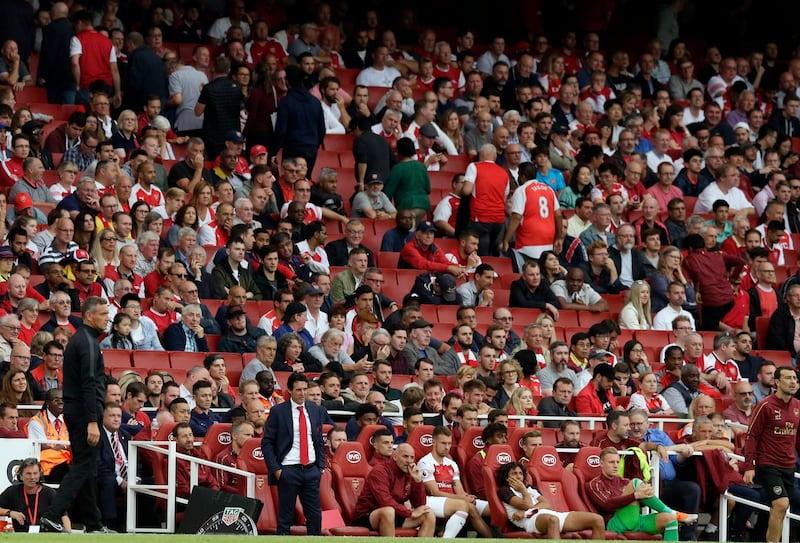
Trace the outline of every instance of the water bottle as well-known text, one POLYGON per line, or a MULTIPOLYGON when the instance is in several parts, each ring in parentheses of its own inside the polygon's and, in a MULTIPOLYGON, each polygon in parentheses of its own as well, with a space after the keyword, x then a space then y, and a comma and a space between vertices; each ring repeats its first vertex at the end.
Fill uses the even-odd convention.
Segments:
POLYGON ((157 417, 152 420, 151 425, 151 441, 153 441, 156 439, 156 435, 158 430, 160 426, 157 417))
POLYGON ((4 523, 3 532, 4 533, 14 533, 14 530, 12 518, 9 516, 3 516, 5 517, 0 517, 0 522, 4 523))

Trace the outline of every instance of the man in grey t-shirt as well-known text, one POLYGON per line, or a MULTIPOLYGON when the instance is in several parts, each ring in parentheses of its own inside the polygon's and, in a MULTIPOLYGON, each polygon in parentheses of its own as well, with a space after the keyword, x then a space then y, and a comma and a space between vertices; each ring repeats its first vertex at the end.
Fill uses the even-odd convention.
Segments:
POLYGON ((168 105, 176 108, 175 131, 182 133, 202 130, 203 116, 196 116, 193 109, 199 98, 202 87, 208 83, 207 73, 210 61, 210 54, 208 48, 203 46, 197 46, 193 53, 193 66, 184 65, 169 75, 169 98, 168 105))

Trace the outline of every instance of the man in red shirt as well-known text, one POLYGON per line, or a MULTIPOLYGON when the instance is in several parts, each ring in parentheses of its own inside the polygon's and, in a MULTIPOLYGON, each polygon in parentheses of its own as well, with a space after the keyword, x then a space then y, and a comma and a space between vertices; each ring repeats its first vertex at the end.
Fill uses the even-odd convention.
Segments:
MULTIPOLYGON (((611 412, 617 408, 611 389, 616 376, 613 367, 609 364, 604 362, 597 365, 592 371, 592 381, 583 388, 574 398, 574 407, 576 412, 580 414, 587 414, 602 415, 608 412, 611 412)), ((590 355, 590 359, 597 358, 590 355)), ((589 371, 588 367, 582 371, 589 371)))
POLYGON ((443 250, 434 244, 434 239, 436 228, 432 223, 425 221, 419 224, 413 238, 406 243, 400 253, 398 268, 426 270, 432 272, 446 272, 458 277, 465 276, 466 267, 462 265, 451 264, 447 259, 443 250))
MULTIPOLYGON (((177 450, 182 454, 205 460, 206 460, 199 448, 194 446, 194 435, 188 422, 183 422, 176 425, 172 431, 172 435, 177 445, 177 450)), ((190 481, 190 466, 189 461, 183 460, 177 460, 176 480, 175 483, 177 495, 181 497, 188 498, 191 490, 190 481)), ((210 468, 202 464, 198 464, 197 484, 215 490, 220 490, 219 485, 210 468)))
MULTIPOLYGON (((246 420, 234 424, 231 428, 231 442, 226 448, 219 452, 214 460, 216 463, 235 468, 238 468, 238 456, 241 449, 244 445, 246 441, 254 436, 255 428, 252 422, 246 420)), ((237 493, 239 490, 239 476, 227 471, 217 470, 215 476, 222 490, 226 492, 237 493)))
POLYGON ((497 150, 493 144, 486 144, 479 149, 479 162, 470 163, 466 169, 462 191, 462 196, 471 195, 470 208, 469 229, 477 231, 480 235, 478 254, 482 256, 499 256, 499 246, 503 239, 503 233, 505 226, 505 203, 509 190, 509 180, 507 171, 495 163, 497 156, 497 150))
POLYGON ((162 286, 166 286, 169 282, 169 270, 175 262, 175 250, 169 247, 159 249, 155 269, 144 278, 145 291, 146 297, 151 297, 155 295, 157 289, 162 286))
POLYGON ((587 495, 597 509, 605 518, 608 530, 618 533, 630 531, 641 531, 652 534, 663 533, 663 541, 678 541, 678 522, 691 523, 697 521, 697 515, 677 512, 666 506, 656 495, 652 486, 639 479, 627 480, 618 475, 620 456, 615 448, 609 447, 601 451, 600 460, 602 473, 586 484, 587 495), (645 505, 658 512, 648 515, 641 515, 641 505, 645 505))
POLYGON ((775 370, 776 392, 757 404, 751 418, 751 423, 747 434, 744 448, 745 464, 742 468, 745 485, 749 485, 755 482, 761 484, 771 505, 766 540, 775 542, 780 540, 784 518, 789 506, 789 496, 793 493, 796 450, 800 452, 800 442, 797 437, 800 426, 800 401, 794 397, 798 390, 798 379, 793 367, 783 366, 775 370))
POLYGON ((398 446, 394 454, 394 461, 381 463, 374 467, 367 478, 364 489, 357 502, 355 512, 355 524, 365 526, 378 531, 382 537, 394 537, 396 527, 418 528, 418 537, 433 537, 436 519, 433 511, 426 503, 426 496, 421 471, 414 461, 414 448, 410 445, 405 443, 398 446), (405 504, 408 500, 414 509, 409 509, 405 504))
POLYGON ((174 294, 170 288, 166 286, 162 286, 157 289, 150 308, 142 315, 151 319, 154 323, 160 335, 163 334, 167 327, 177 322, 177 314, 175 309, 181 305, 175 301, 174 294))
POLYGON ((483 468, 486 455, 486 450, 490 445, 501 444, 506 444, 508 440, 508 433, 506 424, 494 422, 487 425, 484 429, 481 436, 486 448, 477 451, 473 457, 468 460, 464 470, 465 472, 465 477, 469 482, 470 489, 473 495, 480 499, 487 500, 483 478, 483 468))

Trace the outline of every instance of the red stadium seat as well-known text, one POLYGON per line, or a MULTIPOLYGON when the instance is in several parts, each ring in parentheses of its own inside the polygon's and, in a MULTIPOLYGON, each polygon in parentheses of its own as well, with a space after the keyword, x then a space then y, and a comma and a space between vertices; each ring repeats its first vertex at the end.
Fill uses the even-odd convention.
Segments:
POLYGON ((332 462, 333 487, 340 505, 343 517, 347 524, 352 524, 354 520, 355 509, 358 498, 363 490, 371 468, 367 462, 363 446, 358 442, 345 442, 340 444, 335 453, 332 462))
POLYGON ((382 429, 387 429, 383 424, 375 424, 373 425, 367 425, 360 430, 357 440, 357 442, 361 444, 365 454, 367 462, 370 461, 374 453, 374 449, 372 445, 372 439, 375 432, 382 429))
MULTIPOLYGON (((548 489, 547 498, 550 505, 554 510, 563 512, 576 511, 588 511, 578 491, 578 481, 574 474, 564 468, 555 448, 550 446, 543 446, 535 448, 527 471, 538 489, 548 489)), ((606 539, 615 539, 618 534, 608 531, 606 539)))
POLYGON ((577 311, 567 310, 559 310, 558 324, 565 327, 572 328, 583 328, 580 323, 577 311))
POLYGON ((349 134, 329 134, 324 137, 323 146, 324 150, 336 152, 340 154, 352 154, 353 144, 353 136, 349 134))
POLYGON ((130 353, 134 368, 150 369, 154 366, 162 365, 167 367, 168 363, 168 353, 164 351, 135 350, 130 353))
POLYGON ((399 260, 400 252, 389 252, 381 251, 377 253, 377 260, 376 265, 382 268, 397 268, 399 260))
POLYGON ((414 448, 415 454, 415 458, 418 460, 432 451, 432 434, 435 426, 430 425, 421 425, 414 428, 408 437, 407 442, 409 444, 414 448))
POLYGON ((215 423, 210 426, 203 440, 202 449, 203 453, 207 459, 214 460, 220 452, 230 445, 231 441, 231 423, 215 423))
POLYGON ((513 461, 511 446, 506 445, 491 445, 488 450, 483 470, 483 475, 486 494, 489 504, 491 515, 491 525, 497 528, 507 538, 537 538, 537 536, 522 531, 508 522, 508 514, 498 495, 498 488, 495 477, 496 472, 500 465, 513 461))
POLYGON ((448 155, 448 161, 442 168, 443 171, 453 173, 464 173, 471 160, 468 156, 464 155, 448 155))
POLYGON ((591 325, 599 323, 607 319, 613 319, 611 312, 600 312, 581 311, 579 314, 579 320, 582 326, 588 329, 591 325))
POLYGON ((111 349, 103 349, 103 356, 106 367, 126 367, 130 368, 132 366, 131 357, 131 352, 127 350, 111 349))
MULTIPOLYGON (((454 451, 455 456, 454 460, 458 463, 463 472, 467 463, 478 451, 484 449, 484 443, 482 439, 483 427, 473 427, 468 429, 459 441, 457 446, 454 451)), ((462 483, 467 491, 470 492, 471 488, 467 478, 462 478, 462 483)))

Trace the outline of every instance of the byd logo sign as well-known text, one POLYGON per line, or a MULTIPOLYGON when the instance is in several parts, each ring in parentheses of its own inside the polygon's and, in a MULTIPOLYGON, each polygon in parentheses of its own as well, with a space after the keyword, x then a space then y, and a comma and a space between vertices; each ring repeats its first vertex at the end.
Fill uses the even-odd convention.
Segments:
POLYGON ((592 455, 587 458, 587 464, 591 467, 599 467, 600 465, 600 457, 597 455, 592 455))
POLYGON ((512 458, 510 454, 506 452, 502 452, 497 454, 496 459, 497 463, 500 464, 504 464, 512 462, 512 458))
POLYGON ((478 436, 474 438, 472 443, 475 448, 478 449, 482 449, 485 447, 485 443, 483 441, 481 436, 478 436))
POLYGON ((544 455, 543 455, 541 460, 544 465, 550 467, 554 466, 556 465, 558 461, 556 457, 554 455, 550 454, 546 454, 544 455))
POLYGON ((218 435, 218 443, 222 445, 229 445, 231 442, 231 434, 228 432, 223 432, 219 434, 218 435))
POLYGON ((360 452, 356 451, 352 451, 347 453, 346 458, 347 462, 351 463, 352 464, 356 464, 360 462, 362 458, 362 456, 360 452))
POLYGON ((422 446, 426 447, 431 447, 432 445, 432 435, 430 434, 425 434, 421 436, 419 441, 422 446))
POLYGON ((252 450, 252 457, 257 460, 263 460, 264 458, 263 453, 261 447, 258 447, 252 450))

